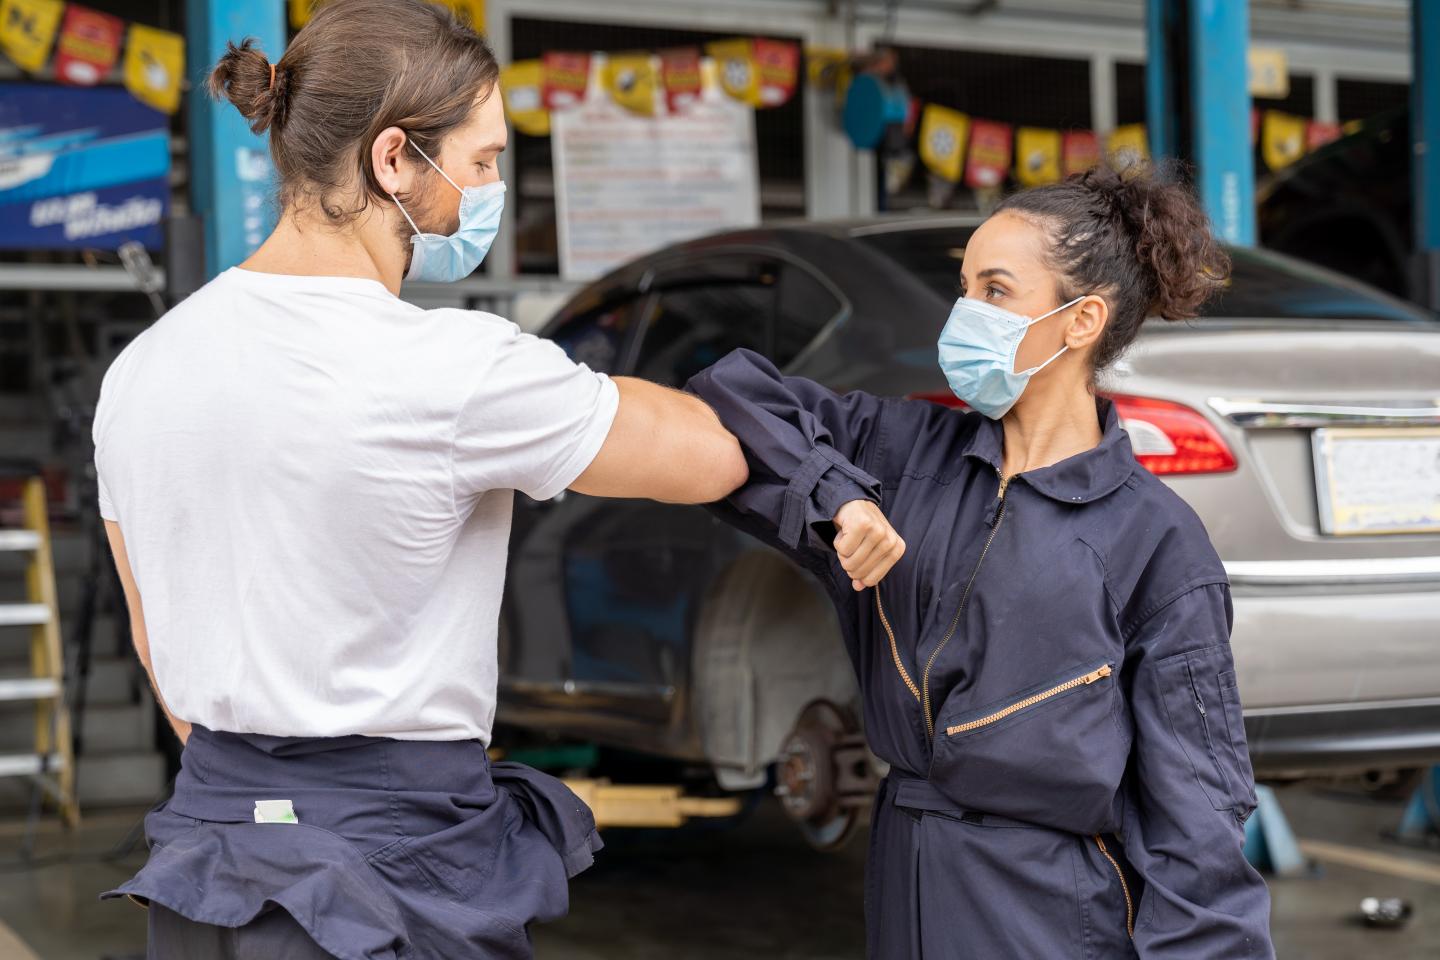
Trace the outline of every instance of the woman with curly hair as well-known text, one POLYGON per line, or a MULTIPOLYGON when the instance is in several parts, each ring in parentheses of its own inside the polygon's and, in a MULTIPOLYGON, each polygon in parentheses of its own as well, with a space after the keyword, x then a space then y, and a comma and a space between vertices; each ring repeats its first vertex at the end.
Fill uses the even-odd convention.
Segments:
POLYGON ((750 465, 750 480, 718 508, 726 519, 781 549, 821 578, 838 607, 844 638, 861 685, 868 743, 891 766, 874 804, 866 889, 868 955, 885 960, 995 960, 999 958, 1271 958, 1267 888, 1242 855, 1244 824, 1256 801, 1229 642, 1232 604, 1225 572, 1198 518, 1177 495, 1139 465, 1112 403, 1095 395, 1096 374, 1123 354, 1148 318, 1191 319, 1228 274, 1228 260, 1189 189, 1153 174, 1098 170, 1010 197, 964 247, 960 297, 938 335, 939 363, 966 410, 857 392, 839 396, 810 381, 782 376, 765 358, 741 350, 699 375, 689 385, 739 438, 750 465))

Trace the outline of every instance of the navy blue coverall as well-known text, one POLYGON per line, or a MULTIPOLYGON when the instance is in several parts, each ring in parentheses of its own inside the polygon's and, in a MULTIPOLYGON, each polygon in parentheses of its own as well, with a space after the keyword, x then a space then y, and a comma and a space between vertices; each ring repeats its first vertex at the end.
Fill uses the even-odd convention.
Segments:
POLYGON ((763 357, 742 349, 695 377, 688 385, 741 441, 751 469, 749 482, 715 510, 815 573, 833 598, 862 691, 866 734, 873 751, 891 766, 873 808, 865 897, 869 957, 881 960, 975 960, 1139 957, 1196 960, 1272 957, 1267 887, 1242 855, 1244 823, 1256 802, 1229 640, 1231 605, 1226 574, 1200 521, 1180 498, 1137 463, 1111 403, 1096 402, 1104 436, 1098 447, 1042 469, 1001 477, 1003 435, 1000 423, 924 401, 837 394, 808 380, 784 377, 763 357), (908 546, 904 557, 876 589, 855 593, 833 550, 833 517, 842 503, 875 500, 908 546))

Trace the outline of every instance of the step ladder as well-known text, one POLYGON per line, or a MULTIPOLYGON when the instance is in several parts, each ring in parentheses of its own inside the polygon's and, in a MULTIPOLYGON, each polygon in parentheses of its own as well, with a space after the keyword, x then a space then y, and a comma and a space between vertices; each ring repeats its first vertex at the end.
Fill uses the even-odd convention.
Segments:
POLYGON ((35 747, 32 753, 0 755, 0 777, 30 777, 37 787, 37 801, 42 796, 53 802, 67 828, 78 827, 80 815, 74 788, 74 762, 69 712, 65 695, 57 595, 44 480, 36 474, 24 479, 21 498, 21 516, 24 527, 0 529, 0 551, 29 554, 26 569, 26 603, 0 604, 0 628, 30 628, 30 676, 0 677, 0 702, 35 702, 35 747))

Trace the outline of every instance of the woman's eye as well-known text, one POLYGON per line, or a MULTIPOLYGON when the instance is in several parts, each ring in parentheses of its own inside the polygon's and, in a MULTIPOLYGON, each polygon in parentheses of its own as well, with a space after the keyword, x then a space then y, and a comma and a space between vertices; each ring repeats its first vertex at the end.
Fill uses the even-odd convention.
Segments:
POLYGON ((491 167, 491 163, 486 161, 481 161, 476 164, 479 170, 484 171, 488 171, 491 167))
POLYGON ((994 285, 989 285, 986 289, 986 295, 987 299, 993 299, 1005 295, 1005 291, 1001 288, 994 285))

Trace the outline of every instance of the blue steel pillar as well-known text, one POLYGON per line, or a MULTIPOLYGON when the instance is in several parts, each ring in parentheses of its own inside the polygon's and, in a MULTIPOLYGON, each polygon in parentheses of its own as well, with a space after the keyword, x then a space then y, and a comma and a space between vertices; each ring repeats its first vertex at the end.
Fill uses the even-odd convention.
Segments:
POLYGON ((1253 150, 1250 138, 1250 102, 1247 65, 1249 0, 1147 0, 1147 123, 1154 155, 1178 157, 1194 164, 1197 191, 1220 237, 1233 244, 1254 245, 1256 238, 1253 150))
POLYGON ((265 137, 253 135, 237 110, 227 102, 210 99, 203 86, 211 68, 225 51, 226 41, 254 37, 272 62, 279 60, 286 44, 284 0, 186 0, 189 145, 191 205, 203 222, 207 276, 213 276, 245 259, 264 239, 274 225, 273 170, 265 137))
POLYGON ((1177 29, 1177 20, 1183 20, 1183 11, 1174 0, 1147 0, 1146 31, 1147 63, 1145 80, 1146 128, 1152 156, 1159 157, 1179 157, 1179 130, 1180 114, 1177 108, 1177 88, 1174 75, 1183 70, 1185 59, 1181 42, 1184 34, 1177 29))
POLYGON ((1413 157, 1413 211, 1418 289, 1421 299, 1432 309, 1440 309, 1440 0, 1411 0, 1411 38, 1412 60, 1411 113, 1413 157))

